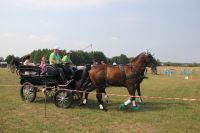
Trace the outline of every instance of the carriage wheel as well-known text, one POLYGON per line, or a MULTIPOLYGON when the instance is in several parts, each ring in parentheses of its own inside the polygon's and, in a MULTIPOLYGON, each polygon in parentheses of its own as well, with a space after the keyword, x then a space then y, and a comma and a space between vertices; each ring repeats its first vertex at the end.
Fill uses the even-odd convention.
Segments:
POLYGON ((25 82, 21 88, 20 93, 22 100, 26 102, 27 103, 33 102, 35 100, 36 96, 36 94, 37 88, 32 85, 31 83, 27 82, 26 83, 25 82))
POLYGON ((69 108, 71 105, 73 101, 73 97, 71 92, 64 90, 58 90, 55 94, 54 98, 55 104, 57 107, 62 108, 69 108))

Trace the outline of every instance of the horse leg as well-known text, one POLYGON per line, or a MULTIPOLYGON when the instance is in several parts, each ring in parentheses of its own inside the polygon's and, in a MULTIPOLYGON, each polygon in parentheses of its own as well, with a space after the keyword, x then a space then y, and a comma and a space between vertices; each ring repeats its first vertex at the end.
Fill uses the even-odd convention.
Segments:
POLYGON ((87 104, 88 92, 87 94, 85 90, 83 93, 83 97, 79 105, 79 106, 83 106, 87 104))
POLYGON ((133 110, 135 111, 139 109, 137 105, 136 106, 135 96, 136 88, 134 84, 133 86, 131 86, 127 88, 129 93, 130 97, 127 101, 120 105, 120 109, 124 109, 125 108, 132 102, 133 106, 133 110))
MULTIPOLYGON (((121 103, 119 108, 121 109, 125 109, 132 101, 132 97, 129 97, 129 99, 125 102, 122 104, 121 103)), ((127 89, 129 93, 130 96, 133 94, 133 89, 132 88, 134 87, 128 87, 127 89)))
MULTIPOLYGON (((104 105, 102 98, 102 92, 103 94, 102 88, 97 88, 96 95, 96 97, 98 101, 100 110, 107 111, 107 110, 104 105)), ((105 88, 104 87, 104 89, 105 89, 105 88)))
POLYGON ((86 89, 83 93, 83 97, 79 105, 82 106, 86 105, 87 104, 89 92, 93 91, 95 88, 95 86, 91 86, 91 87, 86 89))
POLYGON ((136 84, 136 88, 139 98, 138 100, 140 101, 138 102, 143 104, 144 103, 142 98, 141 97, 141 96, 140 83, 138 83, 136 84))
POLYGON ((106 103, 109 103, 109 97, 106 92, 105 89, 103 93, 104 93, 105 100, 106 98, 106 103))
POLYGON ((133 91, 131 92, 133 92, 131 96, 131 100, 133 105, 133 111, 137 111, 139 108, 136 103, 135 98, 136 87, 134 85, 132 89, 133 91))

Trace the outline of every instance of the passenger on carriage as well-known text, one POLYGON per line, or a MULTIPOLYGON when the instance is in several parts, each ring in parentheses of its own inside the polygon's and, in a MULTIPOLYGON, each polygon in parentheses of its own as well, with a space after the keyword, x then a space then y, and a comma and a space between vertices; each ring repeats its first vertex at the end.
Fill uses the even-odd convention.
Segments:
POLYGON ((40 67, 42 71, 41 70, 41 75, 45 75, 47 71, 47 61, 46 57, 43 56, 41 60, 40 67))
POLYGON ((31 66, 35 66, 35 64, 30 62, 30 55, 26 55, 23 59, 24 63, 23 61, 23 65, 28 66, 26 65, 31 66))
MULTIPOLYGON (((23 59, 23 65, 26 66, 35 66, 35 64, 30 62, 30 55, 26 55, 23 59)), ((37 72, 33 72, 25 71, 24 74, 27 75, 35 75, 36 73, 37 72)))
POLYGON ((64 64, 68 72, 69 71, 71 74, 72 75, 74 75, 73 65, 74 66, 71 59, 70 60, 70 56, 72 52, 71 50, 68 50, 64 51, 63 55, 64 55, 62 59, 62 61, 64 64))
POLYGON ((55 50, 51 53, 49 58, 50 64, 56 67, 59 73, 62 80, 63 84, 66 83, 66 80, 64 72, 64 66, 62 66, 61 62, 62 64, 61 56, 59 54, 59 47, 57 46, 53 49, 55 50))

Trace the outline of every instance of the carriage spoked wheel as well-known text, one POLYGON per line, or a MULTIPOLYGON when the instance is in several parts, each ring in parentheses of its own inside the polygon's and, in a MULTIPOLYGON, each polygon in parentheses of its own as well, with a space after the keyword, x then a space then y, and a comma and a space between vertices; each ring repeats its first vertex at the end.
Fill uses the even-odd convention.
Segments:
POLYGON ((34 87, 31 83, 27 82, 23 84, 21 88, 20 93, 22 100, 26 102, 27 103, 33 102, 35 100, 36 96, 37 87, 34 87))
POLYGON ((72 93, 66 90, 58 90, 55 94, 54 98, 55 104, 57 107, 62 108, 69 108, 71 105, 73 101, 73 97, 72 93))

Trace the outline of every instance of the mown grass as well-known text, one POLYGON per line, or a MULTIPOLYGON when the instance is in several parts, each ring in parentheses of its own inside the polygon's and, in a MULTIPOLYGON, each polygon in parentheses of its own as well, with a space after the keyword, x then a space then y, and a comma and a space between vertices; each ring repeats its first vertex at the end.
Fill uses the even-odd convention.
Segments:
MULTIPOLYGON (((45 119, 44 106, 44 97, 39 91, 36 101, 30 104, 26 104, 22 102, 19 93, 19 87, 6 87, 0 86, 0 132, 42 132, 47 133, 52 132, 69 132, 67 133, 80 132, 85 133, 89 132, 102 133, 106 132, 111 133, 131 132, 161 133, 159 132, 182 133, 196 133, 200 132, 200 102, 194 102, 173 100, 155 99, 144 99, 145 103, 144 105, 140 105, 140 110, 136 112, 131 111, 131 105, 125 110, 118 110, 119 104, 120 104, 127 100, 127 97, 121 97, 111 96, 108 106, 108 112, 103 112, 98 109, 98 105, 94 95, 90 95, 88 105, 85 107, 80 107, 75 104, 70 109, 60 109, 55 107, 51 98, 47 98, 47 116, 45 119)), ((177 97, 192 98, 200 98, 200 73, 197 71, 194 76, 194 80, 185 80, 183 75, 177 74, 172 76, 160 75, 148 75, 150 78, 142 83, 142 92, 144 96, 154 96, 169 97, 173 98, 177 97)), ((15 85, 19 84, 19 76, 12 74, 6 69, 0 69, 0 85, 6 85, 10 84, 15 85)), ((111 87, 107 89, 107 93, 122 94, 128 94, 126 88, 121 88, 111 87)), ((200 70, 200 67, 195 69, 200 70)))

